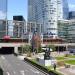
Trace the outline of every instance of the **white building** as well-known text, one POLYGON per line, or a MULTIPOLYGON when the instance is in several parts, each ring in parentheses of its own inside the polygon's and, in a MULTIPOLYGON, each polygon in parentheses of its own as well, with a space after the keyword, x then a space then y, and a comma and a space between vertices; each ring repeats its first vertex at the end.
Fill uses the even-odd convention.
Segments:
POLYGON ((68 17, 68 5, 67 0, 28 0, 28 22, 32 22, 41 23, 42 25, 42 31, 41 29, 42 33, 50 35, 52 34, 54 36, 58 36, 58 32, 57 27, 58 29, 57 24, 58 20, 67 19, 68 17))

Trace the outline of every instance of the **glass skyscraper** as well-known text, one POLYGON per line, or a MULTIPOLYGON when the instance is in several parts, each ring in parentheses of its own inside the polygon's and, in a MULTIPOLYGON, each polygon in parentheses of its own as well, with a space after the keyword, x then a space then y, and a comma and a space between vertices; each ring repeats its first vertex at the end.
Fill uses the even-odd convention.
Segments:
POLYGON ((28 0, 28 22, 32 22, 41 23, 43 28, 42 29, 44 30, 42 30, 44 34, 49 34, 50 35, 57 36, 58 34, 58 30, 57 23, 58 25, 58 20, 68 19, 68 5, 67 0, 28 0))
POLYGON ((0 19, 6 19, 7 11, 7 0, 0 0, 0 19))
POLYGON ((7 0, 0 0, 0 38, 3 38, 7 33, 7 28, 6 30, 7 26, 6 23, 7 25, 7 0))

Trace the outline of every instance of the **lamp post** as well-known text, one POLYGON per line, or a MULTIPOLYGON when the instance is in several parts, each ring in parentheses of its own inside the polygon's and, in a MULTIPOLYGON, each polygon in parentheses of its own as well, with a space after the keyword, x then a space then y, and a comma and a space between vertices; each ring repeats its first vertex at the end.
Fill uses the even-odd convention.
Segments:
MULTIPOLYGON (((22 55, 23 53, 23 26, 22 27, 22 55)), ((22 21, 22 26, 23 24, 24 26, 24 21, 22 21)))

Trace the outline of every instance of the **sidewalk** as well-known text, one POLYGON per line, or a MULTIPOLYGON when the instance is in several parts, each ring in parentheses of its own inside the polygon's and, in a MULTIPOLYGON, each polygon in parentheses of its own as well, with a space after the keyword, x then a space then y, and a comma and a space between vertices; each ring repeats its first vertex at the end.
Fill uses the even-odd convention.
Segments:
POLYGON ((68 68, 63 67, 57 68, 58 69, 56 70, 64 75, 75 75, 75 65, 71 65, 71 66, 72 67, 68 68))

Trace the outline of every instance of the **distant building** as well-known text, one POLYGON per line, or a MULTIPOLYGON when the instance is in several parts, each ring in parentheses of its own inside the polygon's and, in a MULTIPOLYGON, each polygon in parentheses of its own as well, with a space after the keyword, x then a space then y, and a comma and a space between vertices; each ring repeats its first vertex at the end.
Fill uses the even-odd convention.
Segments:
POLYGON ((70 13, 69 11, 69 19, 75 19, 75 11, 71 11, 70 13))
POLYGON ((0 20, 0 38, 3 38, 6 34, 6 21, 4 20, 0 20))
POLYGON ((25 20, 23 16, 19 15, 20 16, 13 16, 13 20, 16 21, 24 21, 25 20))
POLYGON ((13 37, 17 38, 21 38, 24 37, 24 33, 26 32, 26 22, 24 18, 22 17, 24 16, 13 16, 13 24, 14 22, 13 29, 13 37))
POLYGON ((43 31, 42 32, 43 29, 42 24, 34 22, 28 22, 27 25, 27 31, 31 33, 37 31, 38 33, 42 33, 43 31))

